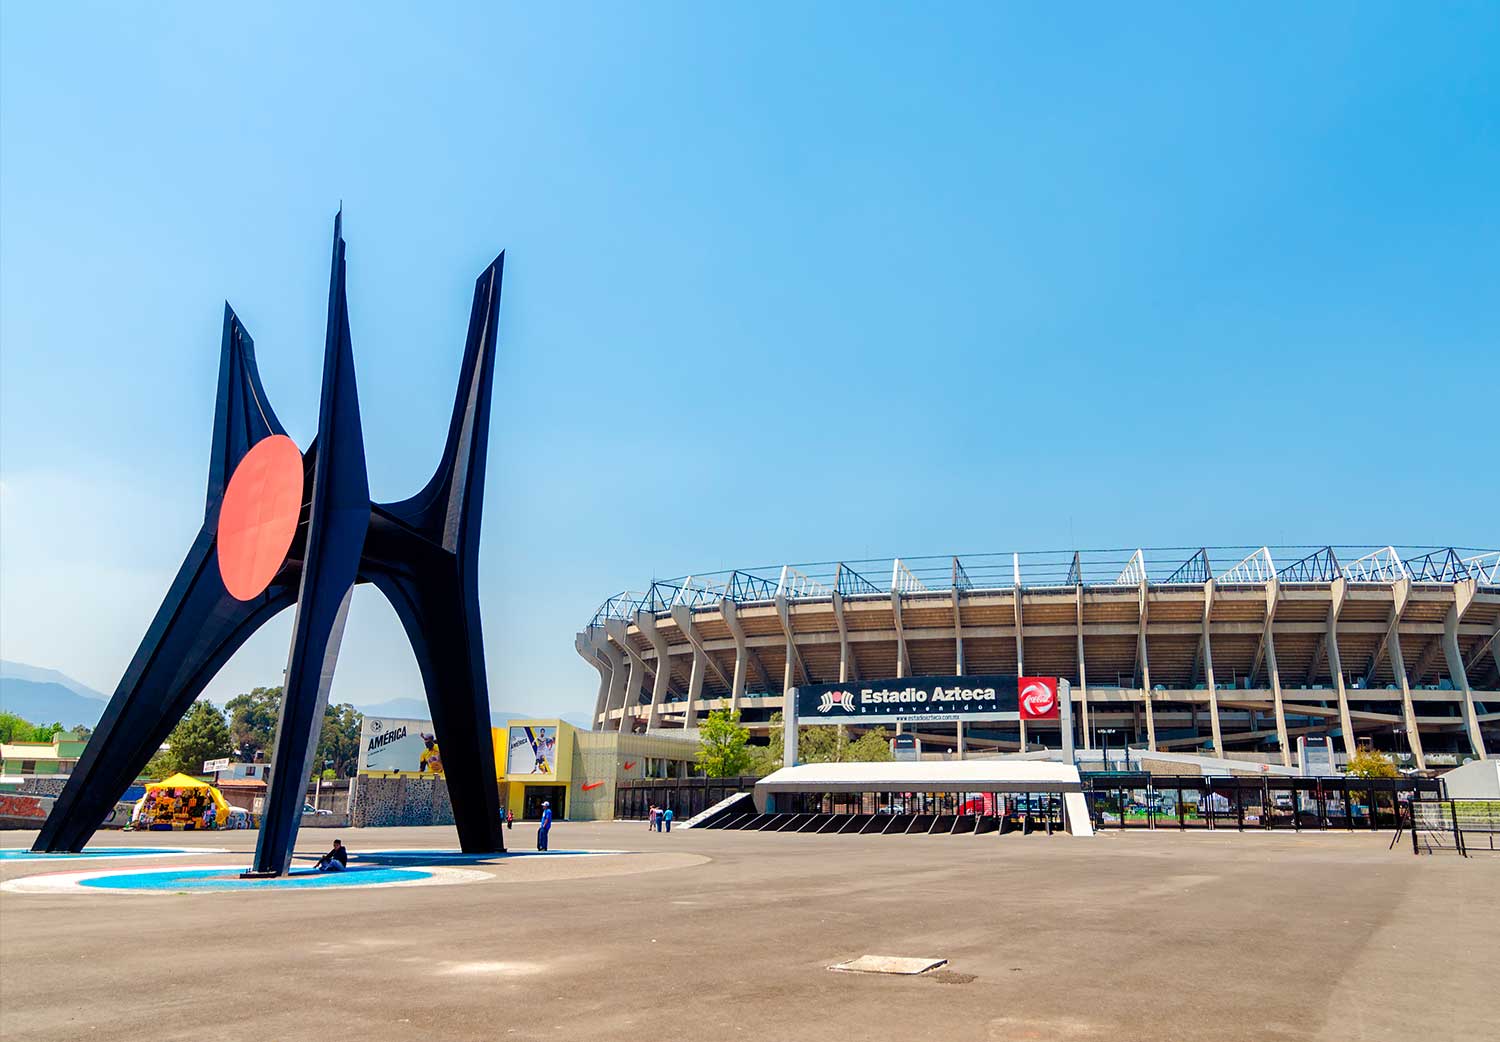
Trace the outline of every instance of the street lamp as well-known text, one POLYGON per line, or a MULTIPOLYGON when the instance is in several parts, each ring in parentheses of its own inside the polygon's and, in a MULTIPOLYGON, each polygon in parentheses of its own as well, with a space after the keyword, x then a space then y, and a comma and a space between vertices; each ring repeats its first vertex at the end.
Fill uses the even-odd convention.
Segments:
POLYGON ((1110 770, 1108 759, 1108 736, 1118 733, 1116 728, 1099 728, 1095 731, 1101 738, 1101 751, 1103 759, 1103 768, 1106 772, 1110 770))

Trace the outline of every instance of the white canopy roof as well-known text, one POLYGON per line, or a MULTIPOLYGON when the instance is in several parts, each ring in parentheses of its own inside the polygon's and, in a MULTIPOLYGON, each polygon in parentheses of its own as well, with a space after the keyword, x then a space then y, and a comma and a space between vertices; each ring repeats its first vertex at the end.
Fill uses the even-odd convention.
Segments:
POLYGON ((757 782, 756 789, 762 792, 777 791, 990 791, 1009 792, 1022 791, 1081 792, 1081 780, 1076 767, 1068 764, 1032 760, 986 759, 982 760, 819 763, 782 768, 757 782))

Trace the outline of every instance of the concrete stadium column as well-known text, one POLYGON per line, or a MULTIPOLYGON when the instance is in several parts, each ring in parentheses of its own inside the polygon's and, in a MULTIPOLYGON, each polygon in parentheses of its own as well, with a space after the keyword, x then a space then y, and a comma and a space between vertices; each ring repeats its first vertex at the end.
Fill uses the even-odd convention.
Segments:
POLYGON ((1204 591, 1205 602, 1202 620, 1202 645, 1206 684, 1209 696, 1211 732, 1216 756, 1223 756, 1225 751, 1222 740, 1220 717, 1212 653, 1210 633, 1210 620, 1215 588, 1214 580, 1211 578, 1206 581, 1204 591))
POLYGON ((1080 679, 1079 689, 1080 699, 1080 727, 1083 749, 1091 749, 1091 742, 1084 645, 1083 608, 1083 589, 1080 583, 1075 588, 1077 655, 1077 666, 1080 679))
POLYGON ((687 606, 681 604, 672 606, 671 615, 691 647, 693 658, 690 676, 688 698, 685 713, 685 727, 695 726, 706 672, 711 670, 726 687, 731 687, 731 682, 708 652, 694 626, 693 613, 687 606))
POLYGON ((1333 580, 1330 585, 1331 600, 1325 641, 1331 676, 1334 682, 1337 695, 1340 724, 1346 756, 1353 756, 1357 748, 1343 670, 1341 653, 1338 646, 1337 631, 1338 621, 1347 591, 1347 581, 1340 577, 1333 580))
MULTIPOLYGON (((1019 579, 1019 565, 1017 557, 1015 566, 1017 573, 1013 590, 1017 663, 1018 676, 1026 675, 1024 660, 1024 637, 1022 591, 1019 579)), ((1021 752, 1028 752, 1027 731, 1026 721, 1020 720, 1018 728, 1018 734, 1021 752)))
MULTIPOLYGON (((908 675, 909 667, 901 613, 900 593, 893 588, 891 594, 893 617, 893 623, 897 640, 897 661, 896 672, 897 678, 903 678, 908 675)), ((896 725, 896 735, 904 734, 904 724, 898 721, 896 725)))
POLYGON ((621 714, 617 730, 622 733, 632 733, 636 709, 643 686, 645 670, 643 660, 637 655, 631 655, 629 672, 625 694, 625 699, 621 706, 621 714))
POLYGON ((1284 766, 1291 766, 1291 754, 1288 739, 1280 674, 1275 652, 1274 633, 1274 624, 1279 598, 1279 581, 1273 577, 1265 585, 1266 609, 1261 645, 1256 663, 1252 668, 1252 681, 1258 670, 1262 656, 1266 665, 1273 695, 1273 710, 1278 736, 1278 744, 1284 766))
POLYGON ((891 596, 893 615, 893 622, 897 638, 897 678, 903 678, 909 675, 910 669, 908 653, 904 632, 901 607, 901 595, 897 590, 891 590, 891 596))
POLYGON ((626 625, 623 620, 610 619, 606 624, 607 634, 629 659, 628 676, 620 703, 621 715, 616 729, 623 733, 633 731, 633 718, 643 687, 646 668, 645 663, 629 639, 626 625))
POLYGON ((784 721, 794 713, 794 692, 796 685, 797 670, 800 666, 804 679, 811 681, 805 667, 801 662, 795 643, 787 599, 783 596, 778 595, 775 602, 785 638, 785 660, 782 689, 784 721))
MULTIPOLYGON (((960 596, 957 586, 951 590, 954 627, 955 651, 955 673, 961 676, 966 674, 964 654, 960 596)), ((962 719, 955 723, 957 759, 963 760, 966 754, 965 725, 962 719)))
POLYGON ((612 678, 612 668, 598 653, 587 631, 581 631, 575 635, 575 649, 584 660, 597 670, 600 676, 600 681, 593 714, 591 718, 591 727, 597 730, 605 706, 612 678))
POLYGON ((1288 733, 1284 709, 1283 693, 1275 649, 1274 634, 1268 631, 1266 639, 1266 661, 1273 694, 1273 705, 1279 748, 1284 766, 1291 766, 1292 759, 1288 738, 1288 733))
POLYGON ((843 598, 841 593, 835 590, 832 595, 832 604, 840 639, 840 668, 839 683, 846 683, 859 678, 858 664, 848 634, 843 612, 843 598))
POLYGON ((604 730, 608 724, 608 715, 611 708, 623 703, 629 669, 627 657, 612 644, 604 633, 596 632, 592 635, 596 652, 600 656, 610 662, 612 671, 611 682, 597 726, 598 730, 604 730))
POLYGON ((1137 657, 1138 667, 1143 683, 1143 703, 1147 736, 1147 746, 1149 751, 1157 751, 1156 743, 1147 638, 1148 609, 1148 585, 1143 575, 1139 588, 1139 616, 1137 657))
POLYGON ((1476 582, 1470 579, 1454 584, 1455 603, 1450 607, 1445 620, 1442 640, 1444 656, 1451 680, 1462 695, 1465 724, 1473 753, 1480 759, 1487 759, 1487 752, 1485 748, 1472 692, 1457 641, 1458 626, 1475 594, 1476 582))
POLYGON ((735 665, 730 698, 731 711, 738 710, 745 693, 745 687, 750 655, 745 634, 737 615, 734 603, 725 598, 720 603, 720 611, 735 643, 736 651, 735 665))
POLYGON ((707 662, 706 655, 695 647, 692 654, 691 672, 685 708, 684 728, 692 728, 696 726, 697 718, 697 707, 701 697, 707 662))
POLYGON ((662 708, 670 691, 671 673, 670 648, 656 626, 654 613, 642 611, 637 613, 637 626, 652 644, 656 655, 654 668, 655 678, 647 721, 648 732, 659 727, 662 708))
MULTIPOLYGON (((1393 673, 1397 680, 1402 694, 1403 716, 1406 725, 1408 744, 1418 770, 1426 770, 1425 758, 1413 703, 1399 635, 1399 625, 1393 625, 1388 642, 1388 647, 1393 673)), ((1406 579, 1396 585, 1406 584, 1406 579)), ((1400 599, 1404 605, 1405 596, 1400 599)))

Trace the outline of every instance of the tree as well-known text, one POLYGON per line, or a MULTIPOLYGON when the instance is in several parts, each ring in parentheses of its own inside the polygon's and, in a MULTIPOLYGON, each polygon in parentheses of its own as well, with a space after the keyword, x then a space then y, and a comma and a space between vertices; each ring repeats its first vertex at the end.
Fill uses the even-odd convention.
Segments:
POLYGON ((1346 766, 1346 774, 1353 777, 1366 778, 1399 778, 1399 772, 1393 761, 1384 754, 1369 748, 1361 748, 1350 757, 1346 766))
POLYGON ((190 774, 201 773, 203 762, 228 756, 231 751, 231 735, 223 713, 211 703, 199 700, 195 702, 169 735, 166 748, 159 750, 152 758, 146 769, 146 775, 160 778, 178 772, 190 774))
POLYGON ((50 742, 55 735, 67 729, 57 722, 51 724, 35 725, 16 714, 8 712, 0 712, 0 742, 50 742))
POLYGON ((720 709, 712 711, 699 730, 701 745, 697 755, 697 763, 708 777, 731 777, 749 773, 753 760, 747 748, 750 731, 740 721, 740 712, 720 709))
POLYGON ((347 777, 353 774, 357 767, 360 750, 360 734, 363 715, 350 704, 326 706, 315 757, 316 771, 322 771, 329 760, 336 777, 347 777))
MULTIPOLYGON (((801 725, 798 732, 798 758, 801 763, 845 762, 883 762, 894 759, 889 745, 890 736, 884 727, 875 727, 851 742, 846 726, 801 725)), ((784 759, 784 735, 782 713, 772 714, 769 741, 765 747, 752 747, 752 764, 756 774, 766 774, 782 766, 784 759)))
POLYGON ((247 761, 253 760, 255 752, 264 752, 268 759, 274 742, 283 687, 254 687, 250 692, 237 695, 229 700, 225 706, 230 718, 229 726, 234 747, 247 761))
MULTIPOLYGON (((268 760, 273 759, 277 728, 284 688, 278 686, 255 688, 231 699, 225 704, 230 717, 230 730, 235 749, 249 761, 259 751, 268 760)), ((359 755, 359 736, 363 715, 350 704, 326 705, 315 754, 315 777, 331 765, 336 777, 347 777, 355 772, 359 755)))

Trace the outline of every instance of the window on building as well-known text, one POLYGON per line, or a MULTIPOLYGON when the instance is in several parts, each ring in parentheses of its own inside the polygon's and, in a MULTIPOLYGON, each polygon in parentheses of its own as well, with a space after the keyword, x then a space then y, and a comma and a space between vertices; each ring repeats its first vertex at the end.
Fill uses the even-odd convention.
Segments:
POLYGON ((24 774, 29 773, 34 773, 36 770, 37 760, 21 760, 20 772, 24 774))

